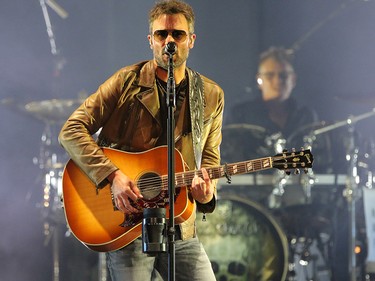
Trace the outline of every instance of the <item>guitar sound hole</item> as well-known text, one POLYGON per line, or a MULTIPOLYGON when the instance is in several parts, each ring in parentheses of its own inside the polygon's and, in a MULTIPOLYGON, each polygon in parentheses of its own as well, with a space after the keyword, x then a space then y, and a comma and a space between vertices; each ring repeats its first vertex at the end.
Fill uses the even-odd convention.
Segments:
POLYGON ((144 198, 144 199, 149 200, 154 198, 160 194, 162 184, 162 180, 158 174, 152 172, 148 172, 141 176, 137 183, 140 190, 144 198))

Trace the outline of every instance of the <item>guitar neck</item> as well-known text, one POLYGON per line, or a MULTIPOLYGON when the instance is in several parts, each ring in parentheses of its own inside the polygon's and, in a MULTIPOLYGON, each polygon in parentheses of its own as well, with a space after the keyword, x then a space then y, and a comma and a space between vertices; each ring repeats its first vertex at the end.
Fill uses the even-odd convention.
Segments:
MULTIPOLYGON (((229 179, 231 176, 255 172, 269 169, 273 168, 273 164, 272 157, 266 157, 253 160, 246 161, 227 164, 215 167, 206 168, 210 179, 217 179, 225 177, 229 179)), ((190 186, 191 182, 195 175, 202 177, 202 174, 200 170, 196 170, 194 171, 190 171, 178 173, 175 174, 175 186, 177 187, 186 186, 190 186)))

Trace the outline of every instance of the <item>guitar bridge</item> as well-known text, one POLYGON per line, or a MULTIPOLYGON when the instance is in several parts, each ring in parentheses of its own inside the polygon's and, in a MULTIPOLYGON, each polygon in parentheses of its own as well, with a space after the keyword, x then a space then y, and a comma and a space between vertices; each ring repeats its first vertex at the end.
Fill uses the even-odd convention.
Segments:
POLYGON ((143 215, 142 213, 138 214, 140 213, 136 214, 132 214, 124 215, 124 221, 118 226, 125 227, 130 227, 136 225, 136 223, 142 221, 143 217, 143 215))

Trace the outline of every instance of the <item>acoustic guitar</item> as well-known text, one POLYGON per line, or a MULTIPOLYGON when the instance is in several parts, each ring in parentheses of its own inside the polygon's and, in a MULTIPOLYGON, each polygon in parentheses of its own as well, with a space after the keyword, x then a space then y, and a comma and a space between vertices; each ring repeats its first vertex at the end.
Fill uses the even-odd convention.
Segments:
MULTIPOLYGON (((116 209, 109 184, 102 188, 98 188, 80 169, 72 160, 68 161, 63 172, 62 185, 63 206, 68 226, 75 237, 87 247, 92 250, 100 252, 113 251, 122 248, 141 236, 142 232, 143 208, 166 208, 168 217, 169 198, 168 193, 168 151, 166 145, 143 152, 137 153, 131 153, 109 148, 102 148, 105 155, 122 171, 136 182, 144 198, 132 204, 138 208, 139 213, 127 215, 116 209)), ((210 179, 227 178, 229 182, 231 176, 275 168, 290 172, 291 169, 307 169, 312 167, 313 157, 310 150, 284 152, 273 156, 207 168, 210 179)), ((175 150, 175 222, 180 223, 188 219, 195 210, 194 201, 189 194, 189 187, 195 174, 201 175, 201 171, 185 171, 183 158, 179 151, 175 150)))

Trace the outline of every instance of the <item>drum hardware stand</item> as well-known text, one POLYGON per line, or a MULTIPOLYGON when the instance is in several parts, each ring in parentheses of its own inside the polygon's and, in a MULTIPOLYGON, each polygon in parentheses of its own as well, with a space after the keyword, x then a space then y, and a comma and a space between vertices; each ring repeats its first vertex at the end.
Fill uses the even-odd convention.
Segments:
POLYGON ((275 180, 273 185, 274 187, 271 193, 268 198, 268 207, 272 209, 273 208, 277 208, 281 207, 282 203, 282 197, 285 192, 285 186, 287 182, 289 175, 286 175, 285 172, 278 170, 274 172, 274 176, 275 180))
MULTIPOLYGON (((284 171, 276 170, 274 174, 275 178, 274 183, 274 187, 271 194, 268 199, 268 208, 277 208, 281 206, 282 202, 282 197, 285 192, 284 188, 287 182, 288 175, 284 171)), ((286 139, 283 138, 281 132, 273 134, 265 139, 266 144, 268 147, 272 147, 275 153, 278 154, 282 153, 285 149, 286 139)))
MULTIPOLYGON (((46 149, 43 145, 40 152, 39 166, 41 169, 46 171, 45 176, 44 196, 42 209, 43 207, 44 218, 48 218, 48 216, 53 216, 52 225, 48 219, 44 223, 44 234, 46 237, 45 244, 47 246, 52 238, 52 246, 53 268, 53 281, 60 281, 60 250, 59 246, 61 225, 59 220, 54 218, 59 215, 58 211, 60 211, 60 215, 62 215, 62 204, 59 192, 62 184, 62 171, 64 164, 57 162, 58 154, 52 149, 46 149)), ((55 37, 48 12, 47 5, 62 18, 64 19, 68 17, 68 13, 53 0, 40 0, 40 2, 47 30, 52 55, 59 58, 55 62, 54 74, 57 79, 66 62, 64 58, 60 56, 60 53, 56 45, 55 37)), ((42 141, 47 147, 53 144, 53 139, 56 135, 56 142, 57 140, 57 134, 51 130, 51 125, 47 119, 47 123, 45 131, 42 136, 42 141)), ((99 281, 106 281, 105 259, 99 255, 99 281)), ((65 235, 66 237, 70 235, 69 229, 65 235)), ((56 86, 55 84, 55 90, 58 90, 56 86)), ((34 160, 34 163, 39 162, 34 160)))
MULTIPOLYGON (((310 230, 305 230, 304 233, 296 234, 289 238, 289 252, 290 250, 288 269, 288 281, 293 281, 302 280, 301 277, 303 277, 309 281, 321 280, 320 274, 326 274, 331 276, 331 273, 329 263, 327 259, 327 252, 329 245, 329 239, 324 240, 319 233, 311 232, 311 228, 310 230), (324 266, 318 264, 321 258, 324 266), (301 266, 299 271, 297 267, 297 264, 301 266), (314 246, 316 249, 314 252, 314 246), (299 276, 301 272, 302 276, 299 276)), ((327 275, 326 278, 330 278, 327 275)))
POLYGON ((40 205, 42 216, 44 220, 43 227, 43 232, 45 237, 44 246, 51 244, 52 252, 53 281, 60 281, 60 247, 59 243, 60 237, 60 223, 63 217, 61 198, 59 192, 62 186, 62 172, 63 164, 58 162, 58 155, 51 148, 54 144, 51 124, 47 123, 41 138, 42 142, 39 155, 39 159, 34 159, 34 164, 38 164, 44 173, 43 201, 40 205))
MULTIPOLYGON (((46 149, 42 146, 39 160, 34 160, 34 164, 38 163, 40 168, 46 171, 45 176, 44 196, 42 209, 45 220, 44 224, 45 246, 52 242, 53 272, 53 281, 60 281, 60 231, 61 225, 59 220, 55 218, 59 215, 58 210, 62 216, 62 204, 59 190, 62 184, 62 169, 65 166, 57 161, 58 156, 57 152, 52 149, 46 149), (51 221, 47 219, 53 214, 51 221)), ((66 60, 61 56, 56 44, 55 37, 49 15, 47 6, 51 8, 57 14, 63 19, 67 19, 68 13, 54 0, 39 0, 42 10, 50 45, 52 55, 57 58, 55 61, 54 76, 57 79, 66 62, 66 60)), ((53 139, 55 136, 57 142, 57 134, 53 134, 49 120, 47 118, 47 125, 45 131, 42 136, 42 143, 48 146, 53 145, 53 139)), ((99 254, 99 281, 107 281, 105 258, 99 254)), ((54 82, 56 94, 59 95, 56 80, 54 82)), ((69 229, 64 236, 70 236, 69 229)), ((52 116, 53 120, 57 116, 52 116)))
MULTIPOLYGON (((38 207, 42 208, 42 218, 44 219, 43 232, 45 237, 44 246, 52 244, 53 281, 60 281, 60 240, 61 236, 69 237, 70 233, 69 228, 65 233, 61 235, 63 215, 62 208, 62 197, 60 193, 62 189, 62 178, 63 168, 68 159, 59 160, 60 156, 67 156, 60 146, 57 141, 57 130, 60 126, 69 110, 76 106, 77 101, 73 100, 51 100, 38 103, 31 103, 26 105, 24 109, 38 119, 42 120, 46 125, 41 140, 42 142, 39 154, 39 158, 34 157, 33 162, 43 171, 44 175, 43 200, 38 207), (57 150, 61 148, 61 155, 57 150)), ((55 37, 47 8, 49 7, 63 19, 68 18, 68 13, 53 0, 39 0, 41 6, 49 41, 52 55, 57 59, 54 60, 55 66, 53 72, 55 79, 53 84, 54 94, 60 97, 60 92, 57 86, 57 80, 66 62, 66 60, 61 56, 56 44, 55 37)), ((105 260, 100 254, 99 259, 99 281, 105 281, 107 274, 105 260)))
POLYGON ((307 172, 309 173, 305 173, 300 177, 302 177, 301 182, 302 188, 303 186, 303 190, 305 197, 305 203, 308 204, 312 203, 311 190, 312 187, 315 181, 315 176, 313 172, 307 172))
MULTIPOLYGON (((304 190, 304 194, 306 195, 306 203, 311 203, 311 189, 315 182, 315 175, 313 171, 308 172, 310 173, 305 173, 306 175, 302 181, 302 185, 304 190)), ((316 139, 316 135, 311 134, 311 135, 304 136, 303 141, 304 139, 304 144, 306 149, 308 149, 312 150, 313 143, 316 139)))
POLYGON ((99 253, 99 262, 98 281, 107 281, 107 268, 106 257, 105 253, 99 253))
POLYGON ((355 245, 356 247, 356 229, 355 206, 355 202, 360 194, 358 187, 359 180, 358 173, 358 162, 357 164, 358 156, 358 148, 355 143, 354 126, 358 121, 371 117, 375 115, 375 107, 372 110, 357 116, 351 116, 345 120, 340 121, 328 126, 312 131, 311 135, 305 138, 308 140, 314 140, 317 135, 345 126, 349 126, 348 130, 350 137, 350 142, 347 149, 346 158, 349 164, 348 169, 347 182, 345 190, 342 192, 347 201, 348 213, 349 216, 348 221, 349 241, 348 247, 349 253, 348 272, 350 281, 357 281, 355 245))
POLYGON ((288 281, 293 281, 297 280, 297 275, 295 269, 296 267, 294 258, 297 256, 299 260, 298 262, 302 267, 305 272, 306 278, 307 281, 312 281, 317 280, 316 271, 317 273, 316 266, 316 261, 317 257, 311 254, 310 249, 312 242, 312 238, 301 237, 296 238, 292 238, 290 242, 291 246, 291 257, 289 263, 289 276, 288 281), (312 264, 312 272, 313 276, 308 278, 309 274, 307 268, 308 264, 312 264), (299 245, 303 248, 297 249, 299 245))
MULTIPOLYGON (((44 246, 51 245, 53 274, 52 281, 60 281, 61 260, 60 255, 60 246, 62 237, 69 237, 71 233, 69 229, 65 230, 65 221, 63 212, 62 195, 62 177, 64 165, 67 161, 67 156, 57 142, 57 132, 60 123, 51 122, 46 124, 41 137, 41 142, 39 154, 39 158, 35 157, 33 161, 43 172, 43 201, 37 205, 41 209, 41 213, 43 220, 43 233, 45 237, 44 246), (61 149, 60 153, 57 149, 61 149)), ((107 281, 107 273, 106 262, 104 253, 99 253, 98 260, 98 281, 107 281)))
POLYGON ((281 132, 280 132, 273 134, 265 139, 265 141, 268 147, 273 147, 274 151, 276 154, 281 153, 284 151, 286 142, 286 139, 283 138, 281 132))
MULTIPOLYGON (((271 194, 268 199, 268 208, 278 208, 282 206, 282 198, 285 192, 285 187, 287 183, 289 178, 290 172, 286 172, 278 170, 274 172, 274 187, 271 194)), ((273 147, 275 153, 278 154, 285 152, 286 139, 282 138, 282 134, 280 132, 272 135, 266 138, 265 141, 268 147, 273 147)), ((305 200, 307 204, 311 199, 311 194, 312 178, 309 172, 309 175, 307 179, 303 176, 301 183, 304 189, 304 193, 306 196, 305 200)), ((296 169, 294 172, 296 174, 300 174, 299 170, 296 169)))
MULTIPOLYGON (((63 213, 62 194, 62 176, 64 166, 68 159, 62 148, 58 145, 57 132, 59 128, 59 122, 46 122, 44 130, 41 137, 41 142, 39 154, 39 158, 34 157, 33 161, 43 172, 43 201, 36 206, 41 209, 41 213, 43 220, 43 233, 45 237, 44 246, 51 245, 52 255, 53 277, 53 281, 60 281, 60 264, 61 260, 60 255, 60 251, 61 237, 70 237, 70 230, 68 229, 63 233, 65 227, 65 221, 63 213)), ((99 281, 107 281, 107 273, 105 257, 103 253, 100 253, 98 259, 98 273, 99 281)))
POLYGON ((354 127, 349 125, 350 141, 346 158, 349 164, 348 167, 348 175, 346 187, 342 194, 346 198, 349 218, 348 223, 349 239, 348 243, 349 247, 349 262, 348 267, 350 280, 354 281, 357 280, 357 275, 356 268, 357 268, 355 251, 356 241, 356 215, 355 217, 356 209, 356 201, 359 197, 358 184, 359 183, 357 167, 358 153, 358 148, 355 144, 354 135, 354 127))

